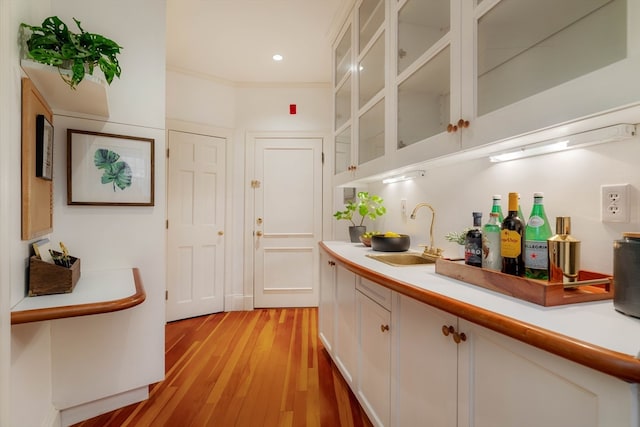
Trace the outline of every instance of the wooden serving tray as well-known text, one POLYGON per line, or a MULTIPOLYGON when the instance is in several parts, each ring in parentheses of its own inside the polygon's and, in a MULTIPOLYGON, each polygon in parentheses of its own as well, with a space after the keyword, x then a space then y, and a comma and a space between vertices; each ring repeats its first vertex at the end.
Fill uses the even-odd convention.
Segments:
POLYGON ((466 265, 463 261, 454 261, 443 259, 437 259, 435 267, 436 273, 530 302, 544 306, 554 306, 584 302, 612 299, 614 293, 612 277, 604 274, 580 270, 577 283, 572 283, 569 288, 562 283, 553 283, 546 281, 514 276, 494 271, 466 265))

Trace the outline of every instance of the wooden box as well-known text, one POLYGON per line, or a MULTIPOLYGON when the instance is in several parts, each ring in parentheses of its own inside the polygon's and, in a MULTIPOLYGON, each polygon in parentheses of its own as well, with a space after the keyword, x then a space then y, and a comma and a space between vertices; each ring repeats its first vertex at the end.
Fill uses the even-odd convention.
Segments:
POLYGON ((80 266, 80 259, 70 256, 71 264, 70 268, 65 267, 43 261, 35 256, 31 256, 29 266, 29 285, 28 296, 34 296, 55 294, 72 292, 80 276, 81 271, 80 266))
POLYGON ((578 282, 569 284, 557 283, 515 276, 467 265, 463 262, 437 259, 435 269, 436 273, 459 280, 487 289, 544 306, 553 306, 609 299, 613 299, 613 278, 605 274, 587 271, 579 271, 578 282))

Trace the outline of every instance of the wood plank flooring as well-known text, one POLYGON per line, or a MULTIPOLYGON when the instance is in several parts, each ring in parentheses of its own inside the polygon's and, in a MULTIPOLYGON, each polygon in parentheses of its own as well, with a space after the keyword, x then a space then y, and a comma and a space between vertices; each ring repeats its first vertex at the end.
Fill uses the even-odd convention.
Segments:
POLYGON ((150 399, 77 424, 73 427, 109 427, 142 426, 195 427, 322 426, 369 427, 371 424, 317 337, 317 308, 285 308, 222 313, 169 323, 166 327, 166 376, 164 381, 150 386, 150 399))

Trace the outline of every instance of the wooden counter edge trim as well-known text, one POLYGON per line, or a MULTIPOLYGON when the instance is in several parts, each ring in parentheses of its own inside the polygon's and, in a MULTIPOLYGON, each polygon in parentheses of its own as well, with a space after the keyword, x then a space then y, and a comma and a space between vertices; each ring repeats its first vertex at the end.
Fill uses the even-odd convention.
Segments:
POLYGON ((640 359, 621 353, 613 351, 532 325, 513 318, 504 316, 488 310, 433 292, 425 290, 404 282, 396 280, 355 263, 335 253, 320 241, 320 247, 327 253, 351 271, 359 275, 397 292, 474 323, 585 366, 628 382, 640 383, 640 359))
POLYGON ((37 309, 11 312, 11 324, 17 324, 81 316, 113 312, 130 308, 140 304, 146 300, 146 293, 144 289, 138 268, 132 268, 135 286, 135 293, 130 296, 116 300, 93 303, 37 309))

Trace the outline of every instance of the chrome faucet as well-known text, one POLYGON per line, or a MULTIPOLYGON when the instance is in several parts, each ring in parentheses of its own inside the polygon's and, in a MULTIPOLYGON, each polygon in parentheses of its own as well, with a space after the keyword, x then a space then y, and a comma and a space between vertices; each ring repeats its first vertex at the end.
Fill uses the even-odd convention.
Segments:
POLYGON ((422 207, 428 207, 432 213, 432 217, 429 231, 430 243, 428 247, 425 245, 419 245, 425 247, 424 251, 422 255, 429 258, 438 258, 442 257, 443 250, 439 248, 435 248, 433 245, 434 243, 433 230, 435 219, 435 211, 431 205, 427 203, 420 203, 415 206, 410 216, 411 219, 416 219, 416 212, 422 207))

